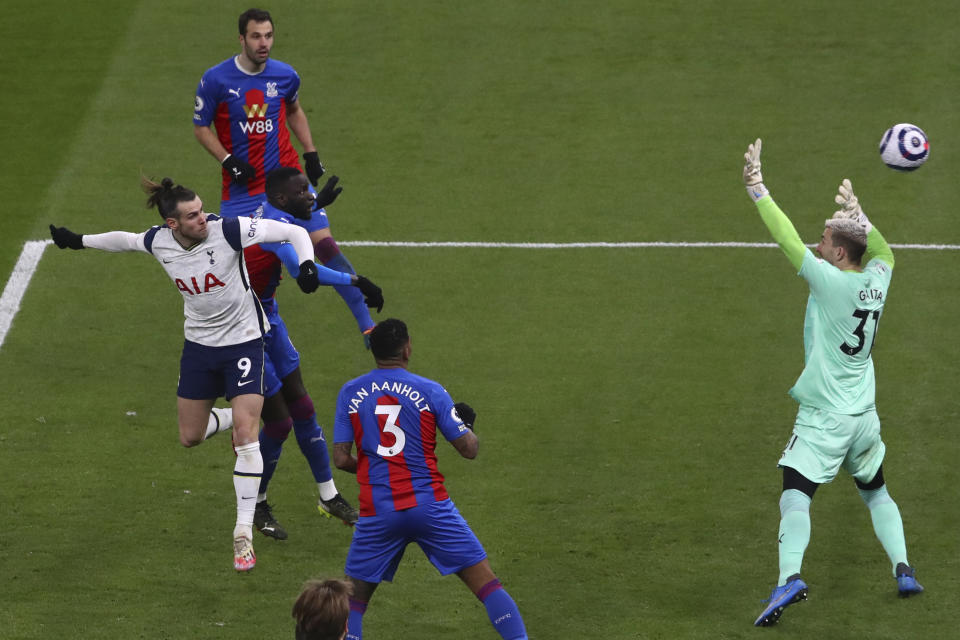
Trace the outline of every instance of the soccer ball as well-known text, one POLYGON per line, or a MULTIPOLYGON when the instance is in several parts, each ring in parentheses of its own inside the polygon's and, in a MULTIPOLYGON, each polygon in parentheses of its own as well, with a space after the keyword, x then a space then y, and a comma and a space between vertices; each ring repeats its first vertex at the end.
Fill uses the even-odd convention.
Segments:
POLYGON ((903 171, 912 171, 920 167, 928 159, 930 146, 926 135, 919 127, 906 123, 900 123, 889 128, 884 134, 879 146, 879 151, 884 164, 893 169, 903 171))

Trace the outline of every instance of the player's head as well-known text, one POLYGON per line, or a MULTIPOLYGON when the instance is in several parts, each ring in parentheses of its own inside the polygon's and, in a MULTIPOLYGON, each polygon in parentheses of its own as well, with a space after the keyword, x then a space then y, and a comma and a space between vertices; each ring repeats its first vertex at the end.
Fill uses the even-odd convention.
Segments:
POLYGON ((259 9, 249 9, 240 15, 238 23, 241 48, 241 56, 245 58, 254 66, 263 66, 269 57, 274 41, 274 31, 273 22, 269 12, 259 9))
POLYGON ((340 640, 345 638, 349 611, 349 598, 352 592, 351 584, 347 581, 330 579, 328 580, 311 580, 306 583, 293 607, 292 615, 296 622, 295 633, 296 640, 340 640))
POLYGON ((265 189, 268 200, 271 205, 298 218, 309 219, 314 206, 314 197, 309 188, 308 178, 295 167, 281 167, 266 174, 265 189))
POLYGON ((847 218, 832 218, 825 221, 825 228, 820 242, 817 247, 818 252, 826 261, 835 266, 846 262, 855 265, 859 265, 867 245, 866 233, 862 225, 855 220, 847 218))
POLYGON ((206 215, 202 209, 202 202, 194 191, 181 185, 175 184, 171 178, 163 178, 159 184, 145 177, 141 177, 141 186, 148 195, 146 204, 147 208, 156 208, 168 227, 177 233, 190 240, 199 242, 207 237, 206 215))
POLYGON ((369 335, 371 352, 378 363, 389 364, 398 364, 405 365, 410 356, 410 339, 407 327, 403 321, 393 318, 389 318, 380 322, 374 327, 369 335))

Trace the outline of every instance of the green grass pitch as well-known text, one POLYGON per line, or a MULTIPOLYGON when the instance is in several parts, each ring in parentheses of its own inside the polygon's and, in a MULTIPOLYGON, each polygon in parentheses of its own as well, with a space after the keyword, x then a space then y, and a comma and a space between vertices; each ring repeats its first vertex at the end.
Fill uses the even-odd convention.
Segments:
MULTIPOLYGON (((957 251, 901 250, 875 353, 889 488, 904 517, 910 558, 928 592, 901 602, 866 510, 846 476, 819 491, 812 507, 813 536, 803 565, 811 599, 789 610, 775 630, 751 627, 776 579, 779 476, 775 466, 796 409, 786 392, 801 370, 804 287, 778 249, 684 248, 555 250, 353 247, 344 250, 356 267, 385 289, 385 315, 406 319, 414 336, 412 370, 439 381, 479 411, 480 458, 467 462, 442 443, 438 455, 451 492, 538 640, 586 638, 951 638, 960 572, 956 385, 957 251)), ((707 0, 689 3, 649 1, 277 2, 266 5, 276 20, 275 57, 295 65, 320 157, 346 190, 330 211, 336 238, 350 240, 545 242, 613 241, 770 241, 740 182, 741 155, 754 137, 763 137, 765 182, 807 242, 816 242, 841 178, 850 177, 868 214, 892 243, 958 244, 960 117, 956 108, 957 11, 951 2, 707 0), (876 148, 886 127, 905 120, 923 127, 933 143, 930 161, 917 172, 901 175, 882 166, 876 148)), ((0 639, 238 639, 293 637, 289 608, 306 578, 341 575, 351 530, 316 514, 312 479, 297 447, 289 442, 270 493, 291 538, 280 544, 257 535, 258 567, 240 576, 229 565, 234 506, 229 439, 221 436, 189 451, 176 443, 175 390, 182 329, 180 297, 149 257, 47 249, 0 353, 0 639)), ((138 175, 170 176, 195 188, 213 212, 219 200, 217 167, 191 135, 193 92, 202 71, 236 52, 236 18, 246 3, 59 1, 5 7, 0 133, 0 281, 6 281, 25 241, 44 238, 51 222, 82 232, 146 229, 157 215, 144 209, 138 175)), ((377 592, 365 619, 366 638, 494 639, 483 608, 455 577, 440 578, 416 547, 411 547, 395 579, 377 592)), ((331 290, 304 299, 289 282, 281 288, 281 306, 303 359, 304 376, 328 435, 339 385, 372 366, 346 309, 331 290)), ((355 500, 355 479, 337 472, 338 485, 355 500)))

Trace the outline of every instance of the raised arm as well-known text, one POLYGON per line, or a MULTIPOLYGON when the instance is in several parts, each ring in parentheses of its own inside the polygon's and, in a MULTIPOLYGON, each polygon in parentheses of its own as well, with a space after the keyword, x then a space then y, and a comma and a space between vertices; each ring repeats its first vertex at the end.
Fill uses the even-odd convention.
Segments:
POLYGON ((98 234, 77 234, 64 227, 56 227, 51 224, 50 229, 52 239, 58 248, 68 248, 76 250, 87 248, 93 248, 112 252, 135 251, 146 251, 141 240, 142 234, 119 231, 115 231, 98 234))
POLYGON ((833 214, 833 218, 847 218, 854 219, 863 226, 867 236, 867 246, 864 259, 868 262, 873 259, 879 259, 886 263, 892 270, 894 266, 894 255, 888 243, 864 213, 857 197, 854 193, 849 179, 844 179, 839 187, 835 202, 842 208, 833 214))
MULTIPOLYGON (((320 284, 329 286, 344 285, 350 285, 358 287, 363 295, 365 304, 372 308, 376 307, 379 312, 382 308, 384 301, 381 288, 364 276, 337 271, 314 262, 320 284)), ((290 275, 295 278, 299 277, 300 270, 296 252, 289 243, 275 244, 261 244, 264 249, 272 252, 280 258, 290 275)))
POLYGON ((800 238, 794 226, 786 215, 773 200, 763 182, 761 171, 760 155, 762 142, 759 138, 749 146, 744 158, 743 178, 748 194, 756 205, 761 218, 767 227, 771 234, 794 268, 799 271, 802 265, 804 256, 808 250, 800 238))
MULTIPOLYGON (((306 230, 298 226, 270 219, 241 217, 228 220, 225 224, 237 225, 231 233, 239 233, 239 243, 243 248, 255 244, 289 242, 296 252, 299 263, 299 273, 297 277, 297 285, 306 293, 313 293, 320 285, 316 265, 312 260, 313 248, 309 235, 306 230)), ((237 242, 235 235, 233 242, 237 242)))

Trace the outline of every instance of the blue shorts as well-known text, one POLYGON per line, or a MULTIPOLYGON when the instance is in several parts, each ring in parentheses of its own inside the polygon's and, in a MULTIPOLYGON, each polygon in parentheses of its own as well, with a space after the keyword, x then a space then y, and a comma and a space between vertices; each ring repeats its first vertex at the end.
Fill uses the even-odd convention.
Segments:
POLYGON ((264 374, 264 342, 261 337, 248 342, 224 347, 209 347, 185 340, 181 358, 177 396, 187 399, 212 399, 224 396, 228 401, 239 394, 263 394, 264 374))
POLYGON ((451 500, 447 499, 387 514, 360 518, 356 524, 346 561, 345 572, 350 577, 372 583, 392 580, 407 545, 415 541, 442 575, 447 575, 477 564, 487 557, 483 547, 451 500))
POLYGON ((264 337, 264 349, 265 355, 264 370, 265 397, 271 397, 280 391, 282 386, 282 380, 300 366, 300 359, 299 354, 289 337, 285 323, 279 315, 275 299, 268 303, 261 300, 271 327, 264 337))

